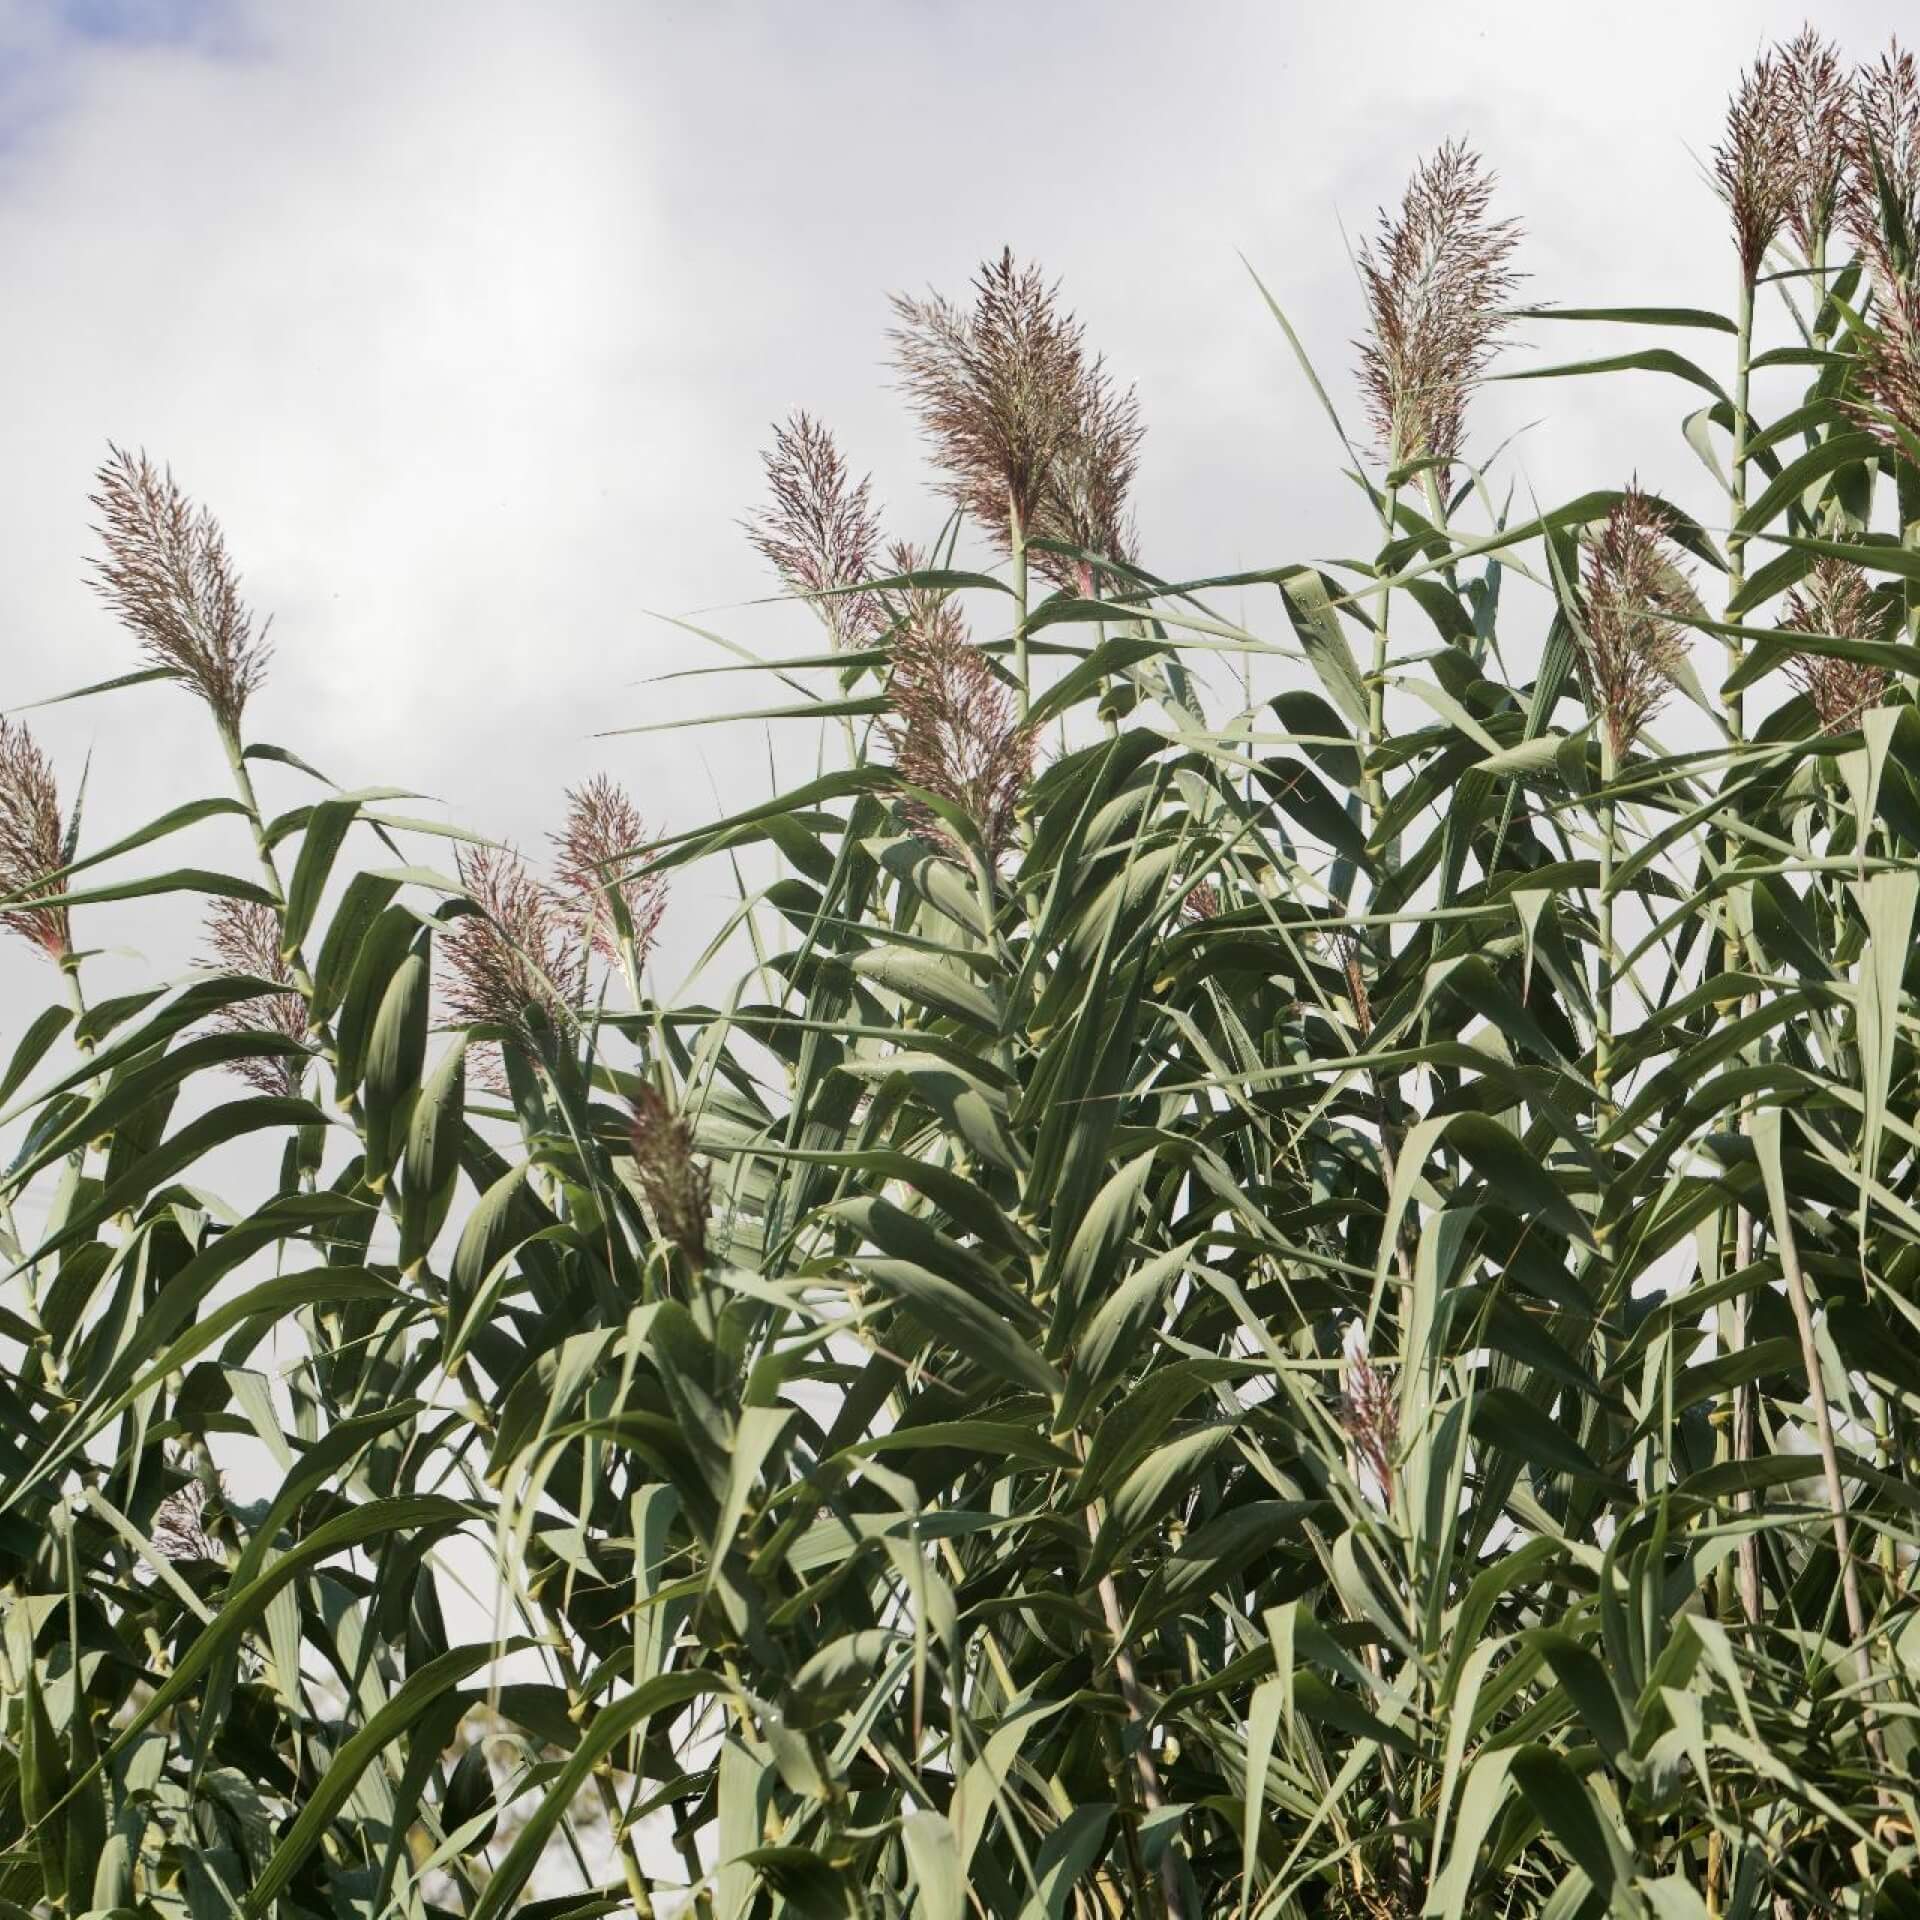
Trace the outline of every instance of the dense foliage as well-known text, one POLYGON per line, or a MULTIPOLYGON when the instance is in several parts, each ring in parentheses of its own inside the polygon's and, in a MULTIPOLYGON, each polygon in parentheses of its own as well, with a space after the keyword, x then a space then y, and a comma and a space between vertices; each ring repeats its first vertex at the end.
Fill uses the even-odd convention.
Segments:
POLYGON ((1898 51, 1853 75, 1811 33, 1741 78, 1713 169, 1729 210, 1731 311, 1511 309, 1523 241, 1464 147, 1428 159, 1361 262, 1373 446, 1349 449, 1379 531, 1373 559, 1168 584, 1145 570, 1127 510, 1140 418, 1036 269, 993 261, 965 301, 896 301, 895 361, 956 516, 932 547, 886 549, 873 502, 811 419, 781 428, 752 535, 824 642, 774 665, 777 721, 828 743, 818 778, 725 821, 661 841, 610 781, 577 788, 547 867, 333 789, 270 816, 254 785, 309 772, 246 725, 267 654, 213 520, 141 456, 102 469, 99 586, 161 680, 199 697, 229 790, 91 850, 26 728, 0 724, 0 912, 58 971, 64 995, 9 1022, 0 1523, 5 1595, 0 1914, 905 1916, 1798 1915, 1915 1911, 1920 1184, 1913 935, 1920 857, 1920 78, 1898 51), (1471 454, 1470 403, 1511 326, 1576 323, 1658 341, 1527 374, 1678 380, 1694 394, 1683 437, 1725 496, 1712 528, 1635 485, 1519 513, 1471 454), (88 1005, 86 928, 182 890, 213 902, 204 971, 88 1005), (708 945, 711 1004, 659 1004, 646 963, 676 870, 698 861, 741 876, 740 908, 708 945), (166 835, 226 815, 252 838, 247 871, 138 871, 166 835), (452 1631, 456 1552, 491 1567, 493 1627, 452 1631), (262 1177, 224 1200, 194 1182, 213 1152, 262 1177), (219 1478, 242 1442, 271 1464, 258 1501, 219 1478), (1753 376, 1795 369, 1796 403, 1760 418, 1753 376), (1272 613, 1257 633, 1212 608, 1229 584, 1272 613))

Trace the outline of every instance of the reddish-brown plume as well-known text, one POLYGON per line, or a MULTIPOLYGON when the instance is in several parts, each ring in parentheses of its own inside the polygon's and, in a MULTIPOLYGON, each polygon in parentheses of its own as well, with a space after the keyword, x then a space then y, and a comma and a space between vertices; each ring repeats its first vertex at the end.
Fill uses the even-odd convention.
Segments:
POLYGON ((1691 592, 1670 535, 1670 519, 1636 487, 1628 487, 1593 537, 1585 574, 1585 622, 1577 637, 1576 660, 1591 711, 1606 729, 1616 758, 1625 755, 1663 702, 1685 659, 1684 627, 1676 617, 1692 609, 1691 592))
POLYGON ((1850 130, 1849 170, 1843 208, 1847 229, 1868 269, 1873 291, 1873 330, 1863 338, 1857 357, 1852 408, 1861 426, 1910 459, 1920 432, 1920 274, 1916 273, 1916 249, 1920 247, 1920 77, 1913 56, 1895 43, 1879 61, 1856 75, 1850 130))
MULTIPOLYGON (((229 899, 218 902, 206 921, 208 965, 231 974, 275 983, 282 990, 263 992, 248 1000, 223 1006, 212 1017, 211 1025, 224 1032, 278 1035, 303 1044, 310 1024, 307 1002, 293 987, 293 974, 281 951, 281 927, 277 912, 263 903, 229 899)), ((300 1089, 306 1060, 289 1055, 239 1059, 227 1064, 232 1072, 264 1093, 294 1096, 300 1089)))
POLYGON ((1203 923, 1218 917, 1222 910, 1221 898, 1217 889, 1211 882, 1202 881, 1190 889, 1182 901, 1181 914, 1183 920, 1193 924, 1203 923))
POLYGON ((711 1204, 710 1174, 696 1157, 691 1129, 658 1089, 645 1084, 631 1102, 630 1137, 637 1179, 656 1232, 699 1266, 707 1257, 707 1227, 711 1204))
MULTIPOLYGON (((884 727, 900 779, 948 803, 973 823, 991 866, 1012 842, 1018 807, 1034 766, 1033 734, 1017 719, 1012 694, 969 640, 963 619, 950 602, 942 602, 908 622, 895 644, 891 691, 895 715, 884 727)), ((904 795, 901 808, 916 832, 958 859, 963 852, 944 821, 922 802, 904 795)))
POLYGON ((1384 1504, 1391 1510, 1394 1502, 1394 1470, 1399 1443, 1397 1399, 1386 1376, 1372 1365, 1364 1344, 1364 1333, 1356 1321, 1343 1345, 1345 1390, 1340 1405, 1341 1423, 1359 1462, 1379 1485, 1384 1504))
MULTIPOLYGON (((529 871, 519 854, 500 848, 465 848, 458 856, 459 877, 478 912, 461 915, 440 936, 444 998, 455 1023, 465 1026, 485 1024, 504 1028, 523 1051, 537 1052, 527 1017, 530 1008, 540 1009, 553 1029, 566 1030, 585 997, 586 957, 555 894, 529 871)), ((506 1075, 494 1047, 480 1054, 476 1074, 495 1093, 506 1090, 506 1075)))
POLYGON ((745 524, 749 539, 792 592, 808 597, 837 647, 856 648, 869 644, 884 625, 884 611, 873 594, 847 591, 872 579, 881 533, 868 477, 855 482, 829 431, 804 412, 795 412, 784 425, 775 424, 773 447, 761 455, 768 479, 768 500, 745 524))
POLYGON ((256 633, 253 617, 243 602, 219 524, 207 509, 195 506, 174 481, 170 470, 157 470, 147 458, 114 447, 96 476, 98 489, 90 501, 102 517, 95 530, 105 549, 94 565, 95 584, 154 664, 174 670, 208 704, 225 730, 236 734, 247 698, 262 684, 269 652, 264 625, 256 633))
POLYGON ((1851 91, 1836 48, 1810 25, 1775 54, 1780 106, 1794 151, 1792 182, 1785 221, 1804 257, 1810 262, 1822 251, 1840 207, 1848 167, 1851 91))
POLYGON ((1744 280, 1751 287, 1761 271, 1766 253, 1792 215, 1799 189, 1801 164, 1797 133, 1784 70, 1772 55, 1764 55, 1743 73, 1728 103, 1724 139, 1711 156, 1715 183, 1730 212, 1744 280))
MULTIPOLYGON (((57 788, 51 765, 24 724, 0 715, 0 900, 30 903, 35 895, 49 891, 47 880, 63 866, 63 837, 57 788)), ((0 924, 58 962, 72 952, 69 917, 66 907, 46 904, 0 906, 0 924)))
POLYGON ((1456 140, 1418 164, 1396 216, 1382 211, 1376 243, 1362 245, 1359 262, 1369 321, 1369 335, 1359 343, 1362 381, 1376 435, 1391 467, 1428 457, 1441 463, 1442 482, 1462 447, 1467 392, 1483 373, 1509 323, 1505 308, 1518 279, 1509 262, 1521 236, 1518 222, 1490 218, 1495 181, 1477 154, 1456 140))
POLYGON ((636 967, 645 963, 667 903, 665 877, 634 872, 638 852, 651 838, 627 791, 603 774, 566 793, 567 813, 563 831, 554 836, 559 907, 580 941, 614 963, 621 960, 613 903, 618 902, 630 925, 636 967))
MULTIPOLYGON (((1865 641, 1881 638, 1881 626, 1867 578, 1857 566, 1829 557, 1817 559, 1804 585, 1790 594, 1781 627, 1783 631, 1865 641)), ((1824 731, 1837 733, 1853 727, 1866 710, 1879 702, 1889 679, 1883 668, 1843 658, 1802 651, 1787 661, 1787 672, 1809 697, 1824 731)))
POLYGON ((1117 389, 1098 360, 1084 371, 1079 398, 1077 426, 1050 466, 1032 531, 1038 538, 1074 548, 1085 558, 1035 549, 1034 564, 1054 584, 1087 599, 1101 588, 1099 559, 1131 564, 1137 536, 1128 502, 1144 434, 1136 391, 1117 389))
MULTIPOLYGON (((970 311, 935 295, 923 300, 894 296, 893 362, 944 474, 943 489, 1003 549, 1020 533, 1069 544, 1108 558, 1123 558, 1131 543, 1124 509, 1141 437, 1136 396, 1116 390, 1103 362, 1086 354, 1082 323, 1060 307, 1058 289, 1035 265, 1019 266, 1009 250, 979 270, 970 311)), ((1062 584, 1078 587, 1091 573, 1064 557, 1035 553, 1035 563, 1062 584)))

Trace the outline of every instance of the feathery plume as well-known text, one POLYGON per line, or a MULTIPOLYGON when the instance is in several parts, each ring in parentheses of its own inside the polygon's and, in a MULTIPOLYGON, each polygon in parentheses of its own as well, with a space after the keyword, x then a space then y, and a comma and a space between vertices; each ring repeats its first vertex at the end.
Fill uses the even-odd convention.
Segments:
POLYGON ((1341 1424, 1366 1475, 1377 1485, 1383 1505, 1390 1511, 1393 1505, 1394 1465, 1398 1447, 1398 1402, 1386 1377, 1370 1363, 1364 1322, 1355 1318, 1344 1331, 1342 1344, 1344 1389, 1340 1406, 1341 1424))
MULTIPOLYGON (((1858 567, 1831 557, 1817 559, 1804 585, 1789 596, 1781 630, 1855 640, 1878 640, 1881 630, 1868 580, 1858 567)), ((1808 695, 1824 732, 1842 732, 1852 727, 1866 710, 1879 702, 1889 680, 1885 669, 1848 659, 1807 652, 1794 655, 1787 663, 1788 676, 1808 695)))
MULTIPOLYGON (((529 871, 521 857, 509 849, 468 847, 458 854, 459 878, 478 912, 463 915, 446 928, 439 941, 444 962, 443 993, 454 1022, 464 1026, 486 1024, 506 1028, 523 1052, 538 1052, 526 1013, 537 1007, 556 1030, 566 1028, 585 996, 585 958, 555 894, 529 871)), ((508 1089, 504 1065, 491 1045, 479 1057, 476 1076, 495 1093, 508 1089)))
POLYGON ((92 504, 102 517, 95 529, 105 549, 94 565, 95 587, 137 638, 150 661, 177 672, 205 701, 227 733, 236 733, 247 698, 262 684, 269 652, 264 624, 257 633, 217 521, 205 507, 196 507, 175 483, 170 470, 157 470, 147 458, 110 446, 110 459, 98 470, 92 504))
POLYGON ((1915 269, 1920 247, 1920 75, 1912 55, 1894 43, 1878 63, 1856 75, 1849 131, 1849 169, 1843 210, 1849 234, 1866 265, 1874 292, 1874 330, 1863 338, 1858 353, 1851 409, 1861 425, 1895 451, 1912 457, 1914 439, 1920 436, 1920 278, 1915 269))
POLYGON ((59 962, 71 952, 70 918, 65 906, 31 903, 34 895, 47 892, 47 878, 65 864, 57 786, 51 765, 25 725, 0 714, 0 898, 29 903, 0 909, 0 924, 59 962))
MULTIPOLYGON (((1108 560, 1131 563, 1136 532, 1127 503, 1144 435, 1136 390, 1118 391, 1100 360, 1083 369, 1077 397, 1075 426, 1049 467, 1032 530, 1035 535, 1108 560)), ((1093 561, 1036 549, 1033 563, 1055 585, 1089 599, 1097 592, 1097 570, 1093 561)))
POLYGON ((170 1562, 219 1561, 224 1557, 209 1520, 208 1507, 226 1496, 225 1475, 216 1475, 212 1490, 198 1474, 162 1499, 155 1511, 151 1533, 152 1544, 170 1562))
POLYGON ((1800 185, 1799 139, 1782 70, 1771 55, 1764 55, 1742 74, 1728 103, 1724 139, 1711 155, 1716 188, 1730 211, 1744 282, 1751 287, 1760 273, 1767 252, 1792 214, 1800 185))
POLYGON ((1019 267, 1008 249, 976 275, 974 307, 967 313, 936 294, 922 301, 895 294, 891 302, 898 324, 891 333, 895 369, 945 474, 944 489, 991 537, 1010 541, 1009 516, 1032 531, 1054 463, 1080 432, 1088 376, 1080 322, 1059 310, 1057 283, 1049 286, 1037 266, 1019 267))
POLYGON ((692 1131, 660 1091, 645 1084, 631 1102, 630 1138, 640 1189, 659 1235, 680 1249, 694 1265, 704 1264, 707 1253, 706 1235, 711 1202, 711 1181, 707 1169, 696 1159, 692 1131))
POLYGON ((1467 391, 1482 374, 1510 321, 1503 308, 1519 278, 1509 263, 1521 235, 1517 221, 1490 219, 1495 179, 1463 141, 1450 141, 1416 167, 1396 217, 1382 210, 1377 241, 1361 245, 1359 264, 1370 329, 1359 345, 1362 382, 1375 431, 1390 468, 1426 457, 1440 462, 1443 485, 1463 442, 1467 391))
POLYGON ((603 774, 580 787, 566 790, 567 814, 563 831, 554 836, 559 908, 579 939, 611 962, 620 958, 612 903, 617 899, 630 925, 636 962, 643 963, 656 935, 667 902, 665 877, 631 872, 636 853, 651 837, 626 790, 603 774))
MULTIPOLYGON (((946 801, 974 823, 991 867, 1012 841, 1018 806, 1032 772, 1035 740, 1016 716, 1010 692, 970 641, 960 612, 944 600, 927 616, 912 621, 896 640, 890 688, 895 716, 884 727, 897 772, 904 781, 946 801)), ((937 813, 908 796, 901 808, 915 831, 957 859, 962 851, 937 813)))
POLYGON ((1577 638, 1576 663, 1591 710, 1606 728, 1615 757, 1624 757, 1663 701, 1685 659, 1683 629, 1674 616, 1690 610, 1691 594, 1669 535, 1670 521, 1638 488, 1629 486, 1592 539, 1585 575, 1586 618, 1577 638))
POLYGON ((1331 937, 1331 951, 1341 969, 1361 1039, 1365 1042, 1373 1028, 1373 1016, 1363 963, 1364 949, 1359 935, 1351 930, 1340 930, 1331 937))
POLYGON ((767 502, 744 524, 750 541, 793 593, 807 596, 838 649, 867 645, 883 622, 883 611, 873 594, 846 591, 871 579, 882 529, 871 503, 870 477, 855 482, 829 431, 803 411, 796 411, 785 424, 775 424, 773 447, 762 455, 769 490, 767 502))
POLYGON ((1181 918, 1190 924, 1199 924, 1216 918, 1222 910, 1222 901, 1217 888, 1210 882, 1202 881, 1188 891, 1182 903, 1181 918))
MULTIPOLYGON (((290 964, 282 957, 280 919, 272 908, 259 902, 225 899, 216 904, 205 923, 210 966, 235 975, 274 982, 282 989, 217 1009, 210 1023, 221 1032, 277 1034, 303 1044, 311 1023, 306 1000, 294 988, 290 964)), ((241 1059, 228 1063, 233 1073, 266 1094, 296 1095, 299 1091, 306 1063, 301 1058, 277 1056, 241 1059)))
POLYGON ((1912 276, 1915 244, 1920 241, 1920 73, 1913 56, 1895 40, 1879 61, 1855 73, 1846 132, 1848 167, 1842 210, 1851 239, 1879 282, 1905 281, 1912 276))
POLYGON ((1848 171, 1850 92, 1836 48, 1810 25, 1776 53, 1780 104, 1795 152, 1786 223, 1804 257, 1810 262, 1822 248, 1839 211, 1848 171))

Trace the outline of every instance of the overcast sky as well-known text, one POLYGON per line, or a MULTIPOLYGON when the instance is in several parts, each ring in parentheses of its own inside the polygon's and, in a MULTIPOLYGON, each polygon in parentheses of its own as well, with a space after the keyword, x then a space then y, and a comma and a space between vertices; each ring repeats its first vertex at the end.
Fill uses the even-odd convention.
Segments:
MULTIPOLYGON (((1428 5, 863 3, 732 5, 192 0, 0 0, 0 377, 7 393, 0 479, 0 701, 9 707, 131 666, 129 644, 83 587, 89 476, 109 437, 162 456, 218 514, 280 651, 251 723, 346 783, 415 785, 474 827, 537 844, 566 781, 605 767, 629 780, 648 816, 676 829, 766 794, 766 745, 745 728, 595 741, 599 730, 761 701, 751 681, 655 682, 718 657, 653 615, 689 612, 770 652, 814 645, 804 609, 738 609, 771 586, 739 535, 771 419, 803 405, 830 422, 905 534, 927 534, 939 517, 883 364, 888 289, 961 289, 978 259, 1006 244, 1046 262, 1121 377, 1138 382, 1150 432, 1137 501, 1146 563, 1171 576, 1362 551, 1367 527, 1332 438, 1239 259, 1243 253, 1289 310, 1348 418, 1357 300, 1347 248, 1438 140, 1467 134, 1502 175, 1501 206, 1525 220, 1532 299, 1728 304, 1733 269, 1722 213, 1698 174, 1739 64, 1802 19, 1792 4, 1428 5)), ((1544 500, 1641 475, 1685 495, 1691 462, 1675 430, 1691 390, 1651 378, 1505 387, 1476 408, 1476 450, 1529 421, 1510 471, 1544 500)), ((196 713, 164 687, 54 711, 35 722, 69 774, 94 749, 90 841, 221 782, 196 713)), ((1853 55, 1879 50, 1905 7, 1840 0, 1819 21, 1853 55)), ((711 924, 713 878, 684 883, 671 944, 690 950, 711 924)), ((1560 325, 1532 336, 1554 358, 1637 343, 1560 325)), ((1242 610, 1271 633, 1271 595, 1242 610)))

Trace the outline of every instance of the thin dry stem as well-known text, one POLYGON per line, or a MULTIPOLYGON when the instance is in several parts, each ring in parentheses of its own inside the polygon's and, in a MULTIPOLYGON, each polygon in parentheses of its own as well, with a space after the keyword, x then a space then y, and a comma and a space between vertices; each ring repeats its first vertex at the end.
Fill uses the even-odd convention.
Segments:
POLYGON ((1363 245, 1358 259, 1370 327, 1360 346, 1362 382, 1375 431, 1390 468, 1425 458, 1439 462, 1442 486, 1463 444, 1467 393, 1483 373, 1509 323, 1505 307, 1519 278, 1509 263, 1521 235, 1517 222, 1489 217, 1496 181, 1465 142, 1450 141, 1416 167, 1396 216, 1381 212, 1377 241, 1363 245))
MULTIPOLYGON (((62 828, 57 786, 51 764, 24 724, 0 715, 0 899, 31 902, 36 894, 59 891, 57 883, 49 890, 47 879, 64 865, 62 828)), ((52 904, 25 904, 0 910, 0 924, 58 962, 72 952, 69 910, 52 904)))
POLYGON ((246 701, 262 682, 269 653, 264 623, 258 630, 243 600, 218 522, 206 508, 194 506, 167 470, 157 469, 146 456, 111 447, 90 502, 102 516, 96 530, 105 550, 94 564, 95 585, 155 665, 171 669, 206 702, 229 735, 236 735, 246 701))

